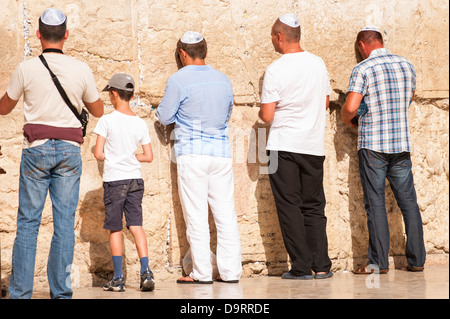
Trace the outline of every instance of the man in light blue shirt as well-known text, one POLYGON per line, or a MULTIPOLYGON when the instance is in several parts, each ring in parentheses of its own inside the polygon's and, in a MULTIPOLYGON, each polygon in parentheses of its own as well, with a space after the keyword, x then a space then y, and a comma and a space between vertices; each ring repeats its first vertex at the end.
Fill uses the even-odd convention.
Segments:
MULTIPOLYGON (((227 76, 206 64, 204 58, 191 61, 186 61, 183 68, 169 78, 166 86, 165 94, 157 111, 159 120, 164 126, 175 122, 175 150, 177 156, 189 154, 204 155, 231 158, 228 130, 228 123, 233 107, 233 93, 231 83, 227 76)), ((180 60, 184 59, 183 54, 190 58, 181 48, 180 60)))
POLYGON ((228 121, 233 108, 233 93, 231 84, 227 76, 206 64, 207 47, 206 40, 197 32, 187 31, 177 43, 177 58, 183 67, 168 80, 163 98, 157 110, 159 120, 164 126, 175 122, 175 150, 178 174, 178 188, 186 225, 187 238, 190 245, 193 263, 192 271, 186 271, 189 275, 176 280, 181 284, 190 284, 194 283, 209 284, 215 279, 228 282, 238 282, 242 272, 240 239, 234 203, 234 184, 233 169, 230 146, 228 121), (210 235, 208 219, 208 204, 211 209, 217 227, 217 267, 220 275, 216 278, 212 278, 212 270, 210 246, 210 235))

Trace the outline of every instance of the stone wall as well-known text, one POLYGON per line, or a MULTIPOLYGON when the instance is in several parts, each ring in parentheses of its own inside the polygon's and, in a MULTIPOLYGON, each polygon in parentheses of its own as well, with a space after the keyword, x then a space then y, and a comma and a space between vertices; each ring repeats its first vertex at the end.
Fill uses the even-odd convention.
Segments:
MULTIPOLYGON (((367 256, 367 228, 356 151, 356 130, 343 125, 340 114, 351 71, 356 62, 354 43, 357 32, 366 24, 379 25, 385 34, 387 47, 393 52, 409 58, 417 69, 417 97, 410 110, 411 130, 414 147, 412 155, 414 173, 420 209, 422 213, 428 259, 427 264, 448 263, 449 237, 449 160, 448 87, 449 47, 448 0, 337 1, 333 0, 260 1, 239 0, 140 0, 98 1, 0 0, 0 28, 2 35, 0 50, 0 94, 4 93, 13 70, 20 61, 40 54, 40 46, 35 34, 38 18, 47 7, 54 6, 66 12, 69 19, 70 36, 65 46, 65 53, 88 63, 94 72, 98 88, 102 88, 114 72, 132 73, 138 83, 137 97, 133 101, 133 110, 147 122, 150 129, 155 157, 153 164, 143 164, 146 191, 144 197, 144 227, 148 237, 151 266, 159 280, 173 279, 180 275, 183 257, 188 249, 183 218, 177 191, 176 166, 171 160, 171 127, 161 127, 155 119, 155 110, 161 99, 167 78, 177 70, 173 54, 177 40, 186 31, 191 29, 202 33, 208 41, 209 51, 207 62, 230 76, 235 92, 235 108, 230 122, 233 141, 235 184, 235 199, 242 245, 244 276, 279 275, 288 268, 288 258, 283 244, 268 178, 264 171, 267 159, 263 148, 269 127, 258 119, 260 92, 266 66, 280 56, 273 51, 270 39, 271 26, 277 17, 288 12, 297 13, 302 27, 302 47, 323 58, 329 70, 333 92, 327 117, 325 179, 327 206, 329 249, 335 271, 350 270, 367 256)), ((103 229, 104 208, 102 198, 102 163, 95 160, 93 153, 96 135, 92 132, 97 120, 92 118, 82 150, 84 164, 79 206, 76 218, 76 242, 73 275, 75 285, 87 286, 100 284, 113 269, 110 259, 108 232, 103 229)), ((1 166, 7 173, 0 176, 0 218, 1 270, 3 283, 7 283, 11 267, 12 246, 15 236, 23 118, 23 104, 22 100, 11 115, 0 117, 1 166)), ((390 225, 392 266, 405 265, 404 251, 405 237, 402 216, 388 185, 386 203, 390 225)), ((49 199, 44 209, 39 237, 35 275, 37 288, 46 286, 46 263, 52 232, 51 203, 49 199)), ((131 281, 137 276, 139 264, 131 233, 125 231, 124 242, 125 270, 131 281)), ((211 219, 212 251, 215 246, 215 228, 211 219)), ((112 111, 107 95, 103 94, 107 113, 112 111)))

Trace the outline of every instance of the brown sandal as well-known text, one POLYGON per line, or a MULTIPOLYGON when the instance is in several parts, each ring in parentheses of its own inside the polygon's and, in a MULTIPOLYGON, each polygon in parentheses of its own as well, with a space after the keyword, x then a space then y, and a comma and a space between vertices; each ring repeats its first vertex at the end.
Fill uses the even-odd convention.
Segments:
POLYGON ((424 269, 424 267, 413 267, 407 266, 406 269, 407 271, 416 272, 422 272, 424 269))
POLYGON ((354 274, 374 274, 372 273, 379 274, 385 274, 390 270, 388 269, 383 269, 381 270, 377 269, 378 267, 374 265, 371 265, 365 264, 356 269, 351 272, 354 274))
POLYGON ((212 281, 203 281, 195 280, 189 276, 185 276, 178 279, 177 282, 179 284, 211 284, 214 282, 212 281))

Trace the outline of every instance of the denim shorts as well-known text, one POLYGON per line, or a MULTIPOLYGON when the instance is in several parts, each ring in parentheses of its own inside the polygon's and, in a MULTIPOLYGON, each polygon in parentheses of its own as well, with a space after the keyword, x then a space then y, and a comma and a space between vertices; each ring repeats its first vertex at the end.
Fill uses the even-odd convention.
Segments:
POLYGON ((123 214, 125 214, 126 223, 126 227, 135 226, 142 226, 143 217, 142 216, 142 202, 144 190, 144 181, 141 179, 130 179, 128 180, 124 180, 108 182, 103 182, 104 192, 105 216, 104 230, 119 231, 123 229, 123 214))

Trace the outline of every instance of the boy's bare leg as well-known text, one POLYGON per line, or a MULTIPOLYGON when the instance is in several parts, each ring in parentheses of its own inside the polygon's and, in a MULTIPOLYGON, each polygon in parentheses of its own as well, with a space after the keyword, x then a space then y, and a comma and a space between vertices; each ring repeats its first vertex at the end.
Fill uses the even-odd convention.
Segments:
POLYGON ((112 256, 122 256, 122 240, 123 236, 122 235, 123 231, 121 230, 119 231, 110 231, 110 244, 111 252, 112 256))
POLYGON ((148 252, 147 241, 145 233, 142 226, 130 226, 129 229, 132 234, 134 238, 139 258, 148 257, 148 252))

